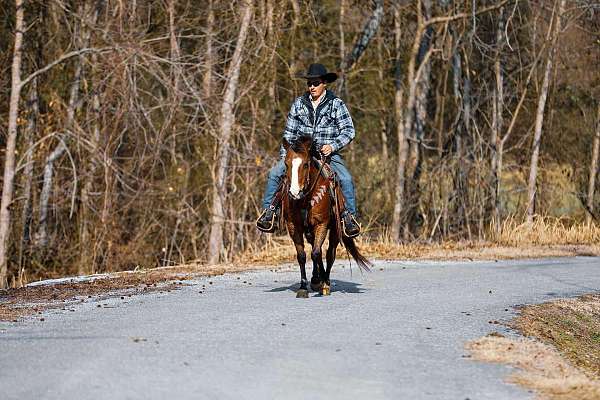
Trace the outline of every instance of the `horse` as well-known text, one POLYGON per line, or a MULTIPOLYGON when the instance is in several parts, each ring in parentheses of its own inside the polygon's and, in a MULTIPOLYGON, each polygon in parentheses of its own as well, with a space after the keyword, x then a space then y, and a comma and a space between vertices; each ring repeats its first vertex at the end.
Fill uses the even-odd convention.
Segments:
POLYGON ((318 292, 323 296, 329 296, 331 291, 330 272, 336 257, 336 249, 341 240, 350 255, 364 271, 368 271, 371 264, 360 252, 353 239, 343 234, 339 217, 344 206, 344 198, 339 187, 323 174, 323 170, 329 171, 329 176, 334 174, 325 163, 325 159, 318 160, 311 155, 312 141, 311 137, 304 137, 290 144, 284 139, 286 174, 283 182, 282 207, 282 217, 289 235, 294 243, 301 274, 300 288, 296 293, 296 298, 308 298, 308 290, 306 272, 306 254, 304 248, 304 236, 312 247, 311 256, 313 268, 310 286, 313 291, 318 292), (326 255, 327 269, 324 268, 322 257, 322 246, 329 232, 329 244, 326 255))

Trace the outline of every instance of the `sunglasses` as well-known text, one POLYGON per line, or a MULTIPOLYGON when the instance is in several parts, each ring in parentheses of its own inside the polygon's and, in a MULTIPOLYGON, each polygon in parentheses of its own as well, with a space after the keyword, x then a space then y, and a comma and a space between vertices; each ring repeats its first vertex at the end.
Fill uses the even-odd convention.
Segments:
POLYGON ((320 86, 324 82, 320 80, 315 80, 317 81, 307 81, 307 85, 308 87, 312 87, 312 86, 316 87, 320 86))

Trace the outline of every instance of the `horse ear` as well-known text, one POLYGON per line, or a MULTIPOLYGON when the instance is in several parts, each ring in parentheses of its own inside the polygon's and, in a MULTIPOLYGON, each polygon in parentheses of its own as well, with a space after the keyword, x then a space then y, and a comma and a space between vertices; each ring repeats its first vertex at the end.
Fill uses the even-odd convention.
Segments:
POLYGON ((287 152, 290 146, 290 144, 284 137, 283 142, 283 146, 286 151, 287 152))

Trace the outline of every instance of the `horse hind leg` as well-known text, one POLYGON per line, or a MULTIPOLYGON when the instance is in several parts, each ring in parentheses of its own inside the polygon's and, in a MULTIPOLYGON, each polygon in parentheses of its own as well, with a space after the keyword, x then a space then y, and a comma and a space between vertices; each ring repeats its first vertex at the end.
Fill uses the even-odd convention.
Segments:
POLYGON ((327 268, 323 275, 323 280, 322 295, 328 295, 331 289, 330 278, 330 273, 336 257, 336 250, 339 243, 339 240, 335 231, 335 228, 331 228, 329 236, 329 243, 326 255, 327 268), (324 293, 327 292, 327 294, 324 293))
POLYGON ((322 249, 323 243, 327 234, 327 227, 321 226, 316 229, 314 245, 312 247, 311 257, 315 265, 318 269, 318 280, 311 279, 311 288, 315 291, 319 291, 323 295, 328 295, 330 291, 328 290, 323 291, 323 285, 324 281, 325 273, 322 256, 322 249))

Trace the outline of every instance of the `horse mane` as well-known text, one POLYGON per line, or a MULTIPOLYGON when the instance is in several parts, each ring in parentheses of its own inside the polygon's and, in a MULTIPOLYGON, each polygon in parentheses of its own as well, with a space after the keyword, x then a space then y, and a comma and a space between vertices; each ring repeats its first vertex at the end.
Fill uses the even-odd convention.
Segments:
POLYGON ((297 140, 290 144, 291 149, 296 153, 308 151, 310 149, 312 142, 312 138, 308 136, 303 136, 305 137, 301 137, 297 140))

